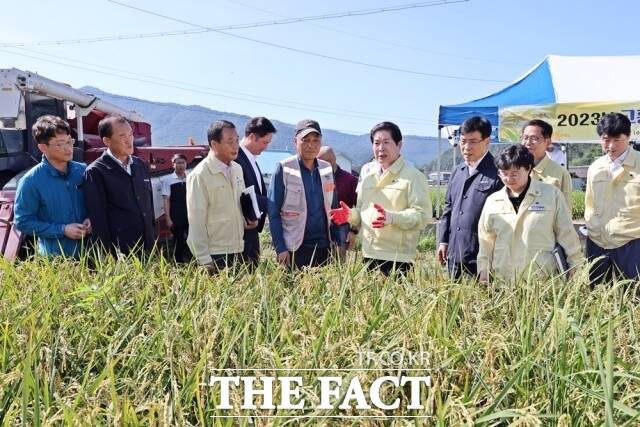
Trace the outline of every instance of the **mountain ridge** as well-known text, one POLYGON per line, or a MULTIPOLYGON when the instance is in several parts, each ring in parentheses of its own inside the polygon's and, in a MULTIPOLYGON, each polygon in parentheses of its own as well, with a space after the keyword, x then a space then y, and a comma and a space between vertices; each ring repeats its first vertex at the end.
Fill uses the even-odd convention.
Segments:
MULTIPOLYGON (((206 144, 206 130, 213 121, 222 119, 229 120, 237 126, 239 135, 243 134, 244 127, 251 117, 237 113, 220 111, 198 105, 187 105, 169 102, 156 102, 128 96, 113 94, 91 86, 85 86, 79 89, 97 96, 104 100, 129 110, 134 110, 143 115, 152 126, 152 139, 154 146, 187 145, 189 138, 193 138, 199 144, 206 144)), ((369 134, 354 135, 322 127, 323 135, 323 144, 332 146, 334 150, 343 154, 353 162, 355 168, 371 160, 372 156, 369 134)), ((403 156, 419 167, 424 167, 437 157, 437 138, 425 136, 403 135, 403 156)), ((293 140, 295 125, 276 120, 270 119, 278 131, 268 149, 294 152, 293 140)))

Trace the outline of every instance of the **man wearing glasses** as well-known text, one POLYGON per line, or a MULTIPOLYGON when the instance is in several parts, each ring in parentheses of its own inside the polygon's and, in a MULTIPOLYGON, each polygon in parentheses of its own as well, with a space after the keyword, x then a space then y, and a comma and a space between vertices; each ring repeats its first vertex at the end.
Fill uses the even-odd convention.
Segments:
POLYGON ((297 267, 323 265, 328 261, 330 242, 330 223, 329 212, 332 207, 337 207, 333 171, 330 163, 317 159, 321 147, 322 137, 320 125, 314 120, 304 120, 297 123, 294 139, 297 155, 281 161, 277 166, 272 178, 268 193, 268 213, 273 243, 276 250, 278 262, 286 267, 293 265, 297 267))
POLYGON ((477 277, 477 257, 479 248, 478 235, 478 222, 485 202, 488 196, 503 187, 489 149, 492 124, 484 117, 476 116, 466 120, 460 127, 460 149, 464 162, 453 170, 447 189, 444 208, 439 226, 439 246, 436 253, 438 260, 442 265, 446 264, 452 279, 457 280, 464 273, 472 277, 477 277))
POLYGON ((571 210, 572 200, 572 183, 570 174, 568 170, 552 160, 547 154, 547 150, 552 143, 551 136, 552 138, 553 127, 543 120, 534 119, 524 125, 522 133, 522 143, 534 157, 534 167, 531 172, 531 179, 541 181, 553 185, 562 191, 570 211, 571 210))
POLYGON ((82 240, 92 231, 91 223, 86 214, 82 187, 85 168, 83 164, 72 161, 74 140, 70 137, 70 128, 67 122, 56 116, 46 115, 39 118, 32 127, 33 136, 42 154, 41 162, 26 173, 18 184, 15 207, 15 223, 18 230, 24 234, 37 237, 37 250, 40 255, 49 256, 59 255, 76 258, 80 253, 82 240))

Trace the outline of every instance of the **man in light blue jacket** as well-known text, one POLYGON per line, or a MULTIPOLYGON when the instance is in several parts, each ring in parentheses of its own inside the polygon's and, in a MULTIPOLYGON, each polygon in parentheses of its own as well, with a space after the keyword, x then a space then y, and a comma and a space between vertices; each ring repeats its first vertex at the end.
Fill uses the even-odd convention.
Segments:
POLYGON ((26 173, 18 183, 15 206, 15 225, 22 234, 38 237, 38 253, 45 256, 61 255, 76 258, 80 253, 82 240, 91 232, 91 224, 86 214, 83 191, 83 177, 85 165, 72 161, 74 141, 71 137, 69 124, 57 116, 45 115, 37 120, 32 129, 34 138, 42 155, 42 161, 26 173))

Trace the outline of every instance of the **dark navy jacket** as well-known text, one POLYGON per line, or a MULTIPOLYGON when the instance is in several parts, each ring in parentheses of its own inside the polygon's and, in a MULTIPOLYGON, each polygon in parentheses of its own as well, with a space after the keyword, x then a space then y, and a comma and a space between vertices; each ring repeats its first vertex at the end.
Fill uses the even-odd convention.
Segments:
POLYGON ((445 205, 439 225, 439 243, 448 243, 448 260, 457 263, 472 263, 476 261, 479 248, 478 239, 478 223, 486 198, 491 194, 500 189, 503 185, 494 162, 494 157, 488 152, 478 166, 474 174, 469 177, 467 164, 458 165, 452 172, 445 198, 445 205))
POLYGON ((257 181, 251 162, 247 157, 242 148, 241 148, 235 161, 237 163, 242 167, 243 173, 243 177, 245 184, 245 189, 253 185, 255 189, 259 208, 263 213, 259 220, 258 226, 251 230, 245 230, 245 235, 250 234, 256 234, 262 231, 264 226, 267 213, 267 197, 263 190, 267 188, 261 175, 260 178, 260 182, 257 181))
POLYGON ((94 243, 102 244, 106 248, 113 252, 117 249, 126 255, 137 245, 145 250, 150 250, 155 241, 155 220, 153 206, 153 199, 150 175, 146 164, 139 158, 132 156, 131 176, 114 159, 105 153, 88 166, 85 172, 85 199, 87 210, 92 226, 92 238, 94 243))

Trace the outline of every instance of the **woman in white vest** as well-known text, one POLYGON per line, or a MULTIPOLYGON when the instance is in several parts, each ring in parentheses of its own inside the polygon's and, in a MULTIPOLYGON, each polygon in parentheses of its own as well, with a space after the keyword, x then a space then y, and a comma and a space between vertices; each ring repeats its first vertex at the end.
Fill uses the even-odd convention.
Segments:
POLYGON ((432 211, 428 183, 424 174, 404 160, 400 153, 402 145, 402 135, 398 126, 390 122, 382 122, 373 127, 370 133, 373 152, 376 163, 359 183, 356 208, 350 209, 341 202, 341 207, 331 211, 332 220, 339 225, 346 222, 350 223, 354 231, 362 231, 362 251, 369 268, 381 271, 384 275, 389 275, 394 269, 405 272, 410 269, 417 253, 417 246, 420 233, 432 218, 432 211))
POLYGON ((295 265, 296 267, 324 265, 328 260, 330 246, 329 219, 329 210, 337 203, 334 190, 335 186, 332 167, 328 162, 317 159, 322 142, 322 134, 319 124, 312 120, 303 120, 297 124, 294 140, 297 154, 280 162, 273 174, 268 193, 268 211, 271 234, 279 263, 285 266, 295 265))
POLYGON ((544 276, 557 273, 557 262, 553 254, 554 247, 558 244, 564 249, 569 267, 573 268, 584 261, 578 236, 574 229, 570 212, 563 194, 556 186, 531 179, 530 173, 534 165, 534 158, 525 146, 517 144, 505 148, 496 159, 496 165, 505 187, 488 197, 479 220, 479 250, 477 265, 480 281, 487 281, 490 274, 505 280, 514 280, 521 276, 528 276, 530 267, 534 277, 544 276))

